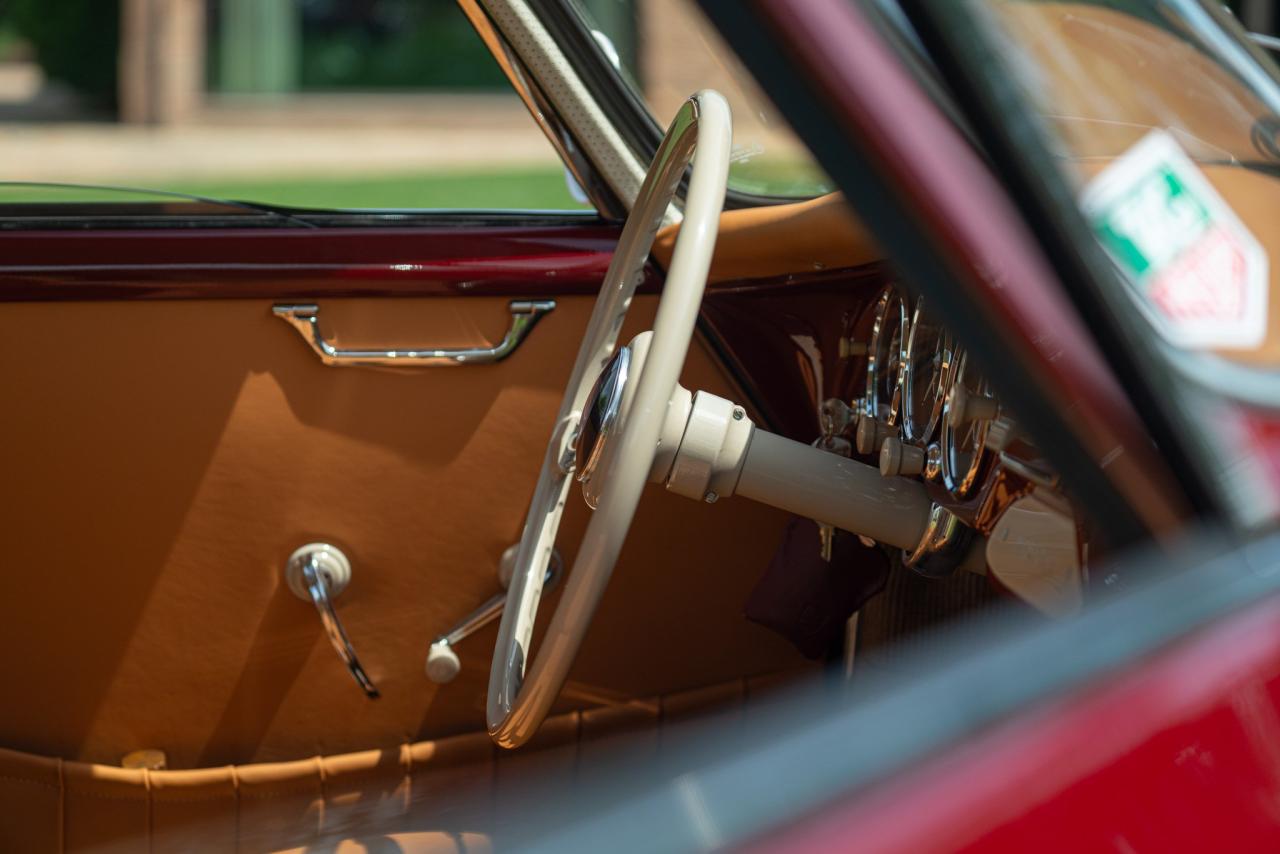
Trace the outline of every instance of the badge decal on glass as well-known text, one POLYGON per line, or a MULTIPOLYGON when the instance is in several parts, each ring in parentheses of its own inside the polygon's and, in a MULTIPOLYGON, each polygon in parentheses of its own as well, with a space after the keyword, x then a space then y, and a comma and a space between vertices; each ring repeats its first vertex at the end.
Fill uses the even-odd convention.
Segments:
POLYGON ((1268 257, 1260 244, 1169 132, 1154 129, 1095 177, 1081 196, 1081 206, 1096 236, 1125 275, 1143 309, 1163 335, 1175 345, 1191 348, 1241 349, 1258 347, 1267 335, 1268 257))

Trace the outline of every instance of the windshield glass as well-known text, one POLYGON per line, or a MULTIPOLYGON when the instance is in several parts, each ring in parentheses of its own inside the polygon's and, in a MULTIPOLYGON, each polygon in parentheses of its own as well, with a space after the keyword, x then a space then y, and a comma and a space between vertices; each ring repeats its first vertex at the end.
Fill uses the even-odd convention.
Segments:
POLYGON ((664 129, 685 99, 700 89, 713 88, 725 96, 732 110, 734 146, 729 178, 730 190, 755 195, 805 199, 833 191, 834 185, 826 176, 717 33, 689 0, 653 0, 641 4, 622 0, 573 0, 573 4, 626 85, 638 96, 657 125, 664 129))
POLYGON ((1280 367, 1279 270, 1272 260, 1280 246, 1275 227, 1280 208, 1280 88, 1219 7, 1194 0, 1100 0, 1096 2, 1033 2, 1029 0, 971 0, 967 10, 1010 80, 1038 113, 1048 131, 1049 154, 1076 193, 1081 213, 1119 272, 1137 309, 1174 352, 1196 351, 1254 366, 1280 367))

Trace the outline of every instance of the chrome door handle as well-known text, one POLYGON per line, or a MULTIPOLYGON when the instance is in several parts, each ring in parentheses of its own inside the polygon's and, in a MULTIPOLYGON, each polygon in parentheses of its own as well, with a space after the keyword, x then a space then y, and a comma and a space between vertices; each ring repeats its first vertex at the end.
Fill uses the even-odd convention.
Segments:
POLYGON ((357 683, 370 699, 380 698, 380 693, 361 665, 334 608, 332 600, 344 590, 350 580, 351 572, 350 563, 342 551, 325 543, 311 543, 296 550, 286 563, 285 576, 290 590, 301 599, 313 602, 330 643, 357 683))
POLYGON ((279 304, 272 307, 273 314, 292 326, 326 366, 403 366, 426 367, 460 365, 481 365, 499 362, 514 353, 540 319, 556 307, 555 300, 523 300, 510 302, 511 324, 502 340, 493 346, 452 349, 417 347, 361 349, 339 349, 325 339, 319 328, 319 306, 314 304, 279 304))

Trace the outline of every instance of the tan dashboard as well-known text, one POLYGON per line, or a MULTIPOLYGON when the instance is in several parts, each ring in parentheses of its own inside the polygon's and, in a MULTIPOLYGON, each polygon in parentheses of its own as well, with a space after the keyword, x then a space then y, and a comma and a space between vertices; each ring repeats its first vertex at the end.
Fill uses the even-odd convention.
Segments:
MULTIPOLYGON (((720 220, 720 229, 710 274, 710 283, 752 278, 765 278, 805 272, 854 267, 882 260, 884 255, 846 203, 842 193, 833 193, 810 200, 788 204, 724 211, 720 220)), ((653 249, 653 257, 665 268, 669 263, 679 225, 672 225, 658 232, 653 249)))

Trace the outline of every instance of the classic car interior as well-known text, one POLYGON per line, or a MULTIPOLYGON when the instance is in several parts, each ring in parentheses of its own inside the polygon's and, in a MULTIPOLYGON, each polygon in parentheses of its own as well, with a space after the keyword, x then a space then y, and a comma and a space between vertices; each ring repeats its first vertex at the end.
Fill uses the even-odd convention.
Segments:
MULTIPOLYGON (((377 836, 414 850, 483 848, 488 830, 459 805, 484 802, 497 822, 504 798, 532 782, 569 779, 624 746, 669 754, 683 749, 672 725, 695 715, 732 722, 789 685, 891 667, 901 642, 927 643, 933 627, 1007 606, 1058 619, 1076 614, 1089 599, 1094 520, 1063 486, 1054 462, 1002 399, 944 315, 908 285, 839 192, 763 204, 733 189, 732 107, 717 91, 700 90, 680 106, 661 143, 637 152, 612 117, 628 104, 621 88, 608 100, 586 23, 566 3, 459 2, 599 213, 363 214, 233 211, 206 227, 170 228, 144 210, 81 217, 69 228, 26 211, 0 211, 6 562, 10 571, 0 621, 10 699, 0 709, 0 837, 8 850, 155 850, 278 850, 377 836)), ((1273 218, 1272 176, 1205 167, 1235 209, 1273 218)), ((1112 12, 1091 5, 1022 4, 1017 27, 1093 26, 1112 12)), ((1275 334, 1245 360, 1274 361, 1275 334)))

